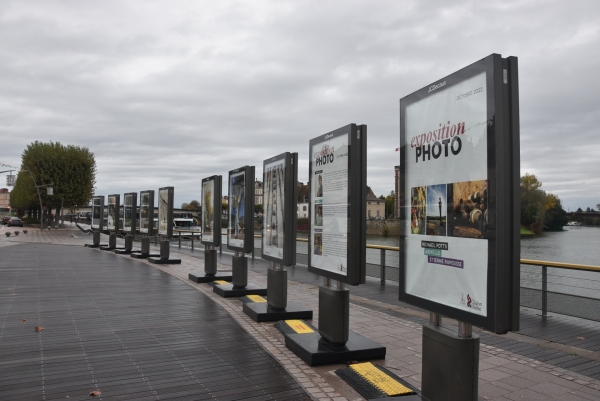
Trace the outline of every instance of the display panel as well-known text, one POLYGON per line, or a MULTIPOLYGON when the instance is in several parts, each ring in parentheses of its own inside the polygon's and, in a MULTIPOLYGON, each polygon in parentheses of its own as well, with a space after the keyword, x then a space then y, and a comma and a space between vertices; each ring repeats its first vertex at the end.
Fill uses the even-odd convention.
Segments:
POLYGON ((108 204, 107 227, 107 231, 118 231, 119 227, 120 213, 120 194, 115 194, 113 195, 108 195, 108 204))
POLYGON ((340 281, 354 285, 364 282, 365 276, 365 265, 366 228, 366 127, 352 124, 316 138, 310 141, 309 151, 311 156, 310 165, 310 197, 309 220, 310 225, 309 244, 309 270, 340 281))
POLYGON ((136 233, 137 219, 136 220, 137 213, 137 193, 124 193, 123 210, 123 232, 136 233))
POLYGON ((201 242, 205 245, 214 246, 219 246, 221 243, 221 184, 222 179, 221 176, 212 176, 202 180, 202 222, 201 226, 202 234, 202 238, 201 242))
POLYGON ((403 221, 406 232, 410 231, 406 241, 406 293, 483 316, 487 316, 487 277, 488 243, 484 236, 487 219, 487 91, 486 72, 481 72, 450 87, 440 89, 425 98, 406 107, 405 114, 406 141, 409 148, 405 165, 405 176, 411 208, 411 219, 403 221), (451 215, 450 227, 442 217, 442 207, 445 215, 451 215), (460 284, 448 288, 448 283, 460 284))
POLYGON ((263 201, 262 258, 285 265, 291 265, 295 263, 295 231, 297 216, 296 209, 297 199, 297 154, 285 153, 263 161, 263 201))
POLYGON ((246 166, 229 172, 229 179, 228 186, 229 192, 228 203, 228 215, 229 219, 227 236, 228 246, 229 249, 245 252, 251 252, 253 245, 253 220, 254 196, 253 192, 254 178, 254 167, 246 166))
POLYGON ((105 196, 94 196, 92 199, 92 223, 91 228, 101 230, 103 229, 104 205, 105 196))
POLYGON ((154 223, 153 219, 154 211, 154 190, 149 190, 140 192, 140 208, 139 212, 140 230, 139 228, 140 233, 149 234, 153 235, 154 223))
MULTIPOLYGON (((507 125, 506 141, 500 140, 495 129, 503 117, 510 121, 510 116, 501 112, 502 89, 497 83, 507 82, 507 71, 501 69, 502 61, 498 55, 493 55, 436 82, 400 100, 401 130, 401 174, 400 213, 402 233, 400 248, 400 299, 439 313, 498 332, 506 331, 507 324, 506 312, 499 325, 497 313, 500 288, 510 294, 512 290, 507 280, 497 281, 499 269, 497 227, 503 214, 511 212, 507 209, 499 209, 493 199, 503 198, 508 205, 513 205, 514 188, 511 184, 514 164, 511 160, 510 132, 507 125), (502 152, 504 169, 497 168, 496 150, 502 152), (496 189, 498 180, 507 183, 506 193, 499 193, 496 189)), ((511 214, 505 216, 509 223, 507 233, 513 231, 511 214)), ((509 235, 501 240, 508 244, 513 243, 509 235)), ((503 277, 511 277, 511 264, 505 268, 510 272, 503 277)))
POLYGON ((158 231, 159 235, 166 236, 169 238, 172 237, 173 223, 173 207, 174 187, 165 187, 159 189, 158 203, 158 231))

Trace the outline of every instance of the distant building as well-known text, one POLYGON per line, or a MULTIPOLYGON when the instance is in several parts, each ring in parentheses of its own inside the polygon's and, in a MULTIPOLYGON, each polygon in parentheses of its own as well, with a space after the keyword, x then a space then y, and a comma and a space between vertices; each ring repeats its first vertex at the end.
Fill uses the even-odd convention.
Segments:
MULTIPOLYGON (((0 212, 4 213, 10 211, 10 194, 8 189, 7 188, 4 188, 0 189, 0 212)), ((0 218, 4 217, 3 214, 0 218)))
POLYGON ((395 166, 395 191, 394 212, 394 218, 399 218, 400 216, 400 166, 395 166))
POLYGON ((308 202, 301 202, 303 203, 298 202, 297 207, 297 217, 300 218, 308 218, 308 202))
POLYGON ((262 204, 263 204, 263 182, 261 181, 256 180, 255 183, 255 205, 262 204))
POLYGON ((385 219, 385 200, 377 198, 373 192, 370 187, 367 187, 367 195, 366 199, 367 205, 366 204, 367 212, 367 219, 385 219))

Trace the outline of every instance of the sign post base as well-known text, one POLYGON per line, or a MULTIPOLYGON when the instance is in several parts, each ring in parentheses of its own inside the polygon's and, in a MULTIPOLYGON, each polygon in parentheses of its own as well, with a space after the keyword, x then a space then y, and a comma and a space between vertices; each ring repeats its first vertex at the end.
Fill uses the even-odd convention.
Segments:
POLYGON ((334 343, 323 338, 313 326, 302 320, 282 320, 275 324, 275 327, 284 335, 286 347, 294 353, 310 366, 330 364, 345 363, 352 361, 362 361, 369 360, 384 359, 386 354, 386 348, 379 344, 353 331, 348 331, 348 341, 345 343, 334 343))
POLYGON ((478 395, 479 348, 480 342, 479 336, 473 334, 469 337, 459 337, 461 333, 450 328, 433 325, 427 325, 423 327, 422 346, 423 354, 422 373, 422 399, 430 401, 477 401, 478 395))

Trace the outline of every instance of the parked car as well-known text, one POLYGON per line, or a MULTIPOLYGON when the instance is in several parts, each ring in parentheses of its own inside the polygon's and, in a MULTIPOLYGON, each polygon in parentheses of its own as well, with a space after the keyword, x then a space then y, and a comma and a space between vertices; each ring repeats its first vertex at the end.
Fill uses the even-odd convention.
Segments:
POLYGON ((9 227, 14 226, 18 226, 23 227, 23 220, 19 217, 11 217, 7 224, 8 226, 9 227))

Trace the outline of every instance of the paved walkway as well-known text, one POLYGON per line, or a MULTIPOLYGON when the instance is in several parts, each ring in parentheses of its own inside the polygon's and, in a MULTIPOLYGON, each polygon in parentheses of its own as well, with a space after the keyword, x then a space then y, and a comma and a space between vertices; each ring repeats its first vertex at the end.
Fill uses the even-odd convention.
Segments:
MULTIPOLYGON (((523 333, 511 333, 503 337, 481 332, 479 398, 487 400, 600 400, 600 381, 596 378, 600 360, 590 341, 572 342, 572 338, 583 337, 582 332, 593 336, 599 332, 595 323, 585 324, 581 320, 554 316, 546 322, 545 327, 561 324, 564 340, 544 338, 553 334, 552 328, 533 330, 540 321, 534 310, 522 310, 523 333)), ((203 305, 214 304, 239 324, 243 330, 263 347, 255 352, 265 352, 265 357, 271 357, 285 369, 281 374, 284 379, 288 373, 296 380, 288 384, 297 392, 296 381, 313 399, 362 400, 360 396, 333 372, 342 365, 310 367, 286 349, 282 337, 271 323, 256 323, 244 314, 239 300, 216 297, 209 285, 192 283, 187 278, 188 272, 203 271, 202 252, 182 251, 178 256, 183 260, 181 265, 153 265, 97 250, 85 249, 80 246, 91 241, 91 237, 80 232, 66 229, 49 232, 31 230, 29 234, 11 238, 0 237, 0 258, 4 259, 9 247, 23 248, 18 243, 46 243, 78 246, 67 251, 57 251, 67 254, 84 252, 96 259, 114 260, 115 266, 121 266, 120 259, 128 266, 114 267, 115 271, 129 269, 140 274, 142 264, 147 272, 167 272, 157 281, 173 298, 191 289, 203 305)), ((351 288, 350 325, 351 329, 388 347, 386 360, 376 361, 417 387, 421 384, 421 327, 428 317, 426 313, 396 302, 397 287, 392 284, 380 285, 375 279, 364 285, 351 288)), ((314 310, 313 324, 318 324, 317 287, 322 281, 299 266, 289 271, 288 297, 314 310)), ((19 297, 6 294, 10 291, 19 291, 18 287, 5 286, 4 276, 11 269, 6 262, 0 262, 0 312, 8 297, 19 297)), ((256 259, 249 273, 249 281, 266 287, 266 262, 256 259)), ((39 344, 35 344, 37 356, 21 361, 18 350, 10 350, 16 355, 15 364, 26 371, 39 368, 39 344)), ((112 285, 123 288, 117 281, 119 276, 112 277, 107 270, 103 275, 107 292, 112 285)), ((181 303, 162 312, 167 320, 171 314, 179 318, 181 303)), ((190 332, 190 340, 202 342, 203 334, 190 332)), ((225 252, 220 260, 227 269, 229 256, 225 252)), ((0 334, 0 351, 6 347, 4 334, 0 334)), ((92 391, 93 380, 83 381, 87 390, 92 391)), ((188 361, 197 361, 191 352, 198 347, 190 347, 188 361)), ((38 304, 42 305, 46 293, 40 290, 38 304)), ((111 331, 97 334, 104 339, 113 335, 111 331)), ((45 338, 51 331, 46 327, 39 338, 45 338)), ((83 268, 72 263, 71 269, 76 272, 83 268)), ((125 298, 121 303, 123 309, 131 302, 125 298)), ((100 389, 111 392, 111 383, 100 389)), ((65 343, 77 343, 77 338, 71 338, 65 343)), ((0 386, 0 399, 5 399, 3 391, 0 386)), ((175 398, 166 393, 161 399, 175 398)), ((133 338, 142 334, 132 330, 133 338)), ((28 254, 23 260, 32 258, 28 254)), ((29 324, 20 320, 18 324, 29 324)))

